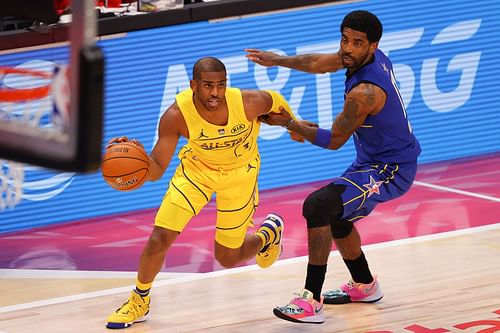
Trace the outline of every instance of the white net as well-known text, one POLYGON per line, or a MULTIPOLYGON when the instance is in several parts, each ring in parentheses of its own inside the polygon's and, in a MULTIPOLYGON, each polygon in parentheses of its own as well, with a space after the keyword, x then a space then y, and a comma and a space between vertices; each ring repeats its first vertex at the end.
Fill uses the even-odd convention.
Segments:
POLYGON ((0 211, 10 208, 13 208, 21 201, 23 193, 24 172, 22 164, 14 162, 4 160, 0 160, 0 211))
POLYGON ((44 61, 29 61, 15 68, 0 78, 0 114, 0 124, 3 128, 26 133, 36 130, 37 136, 59 139, 63 139, 68 129, 69 117, 69 80, 67 67, 44 61), (40 97, 38 93, 32 98, 21 99, 29 90, 43 89, 47 87, 47 92, 40 97), (2 100, 2 93, 20 94, 15 100, 2 100), (35 70, 42 74, 33 75, 21 71, 35 70))
MULTIPOLYGON (((59 66, 51 62, 32 60, 22 64, 15 68, 0 68, 0 128, 15 133, 33 134, 36 138, 64 138, 64 132, 67 128, 69 96, 68 85, 68 71, 66 66, 59 66), (17 94, 13 99, 12 94, 17 94)), ((13 208, 20 203, 23 197, 25 176, 24 166, 19 163, 0 159, 0 211, 13 208)))

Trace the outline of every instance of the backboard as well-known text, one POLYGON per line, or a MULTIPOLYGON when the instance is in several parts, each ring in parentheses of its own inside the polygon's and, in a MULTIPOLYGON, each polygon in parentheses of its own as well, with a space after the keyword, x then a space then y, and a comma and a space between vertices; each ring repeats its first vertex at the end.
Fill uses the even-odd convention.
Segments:
MULTIPOLYGON (((45 46, 39 45, 22 49, 12 49, 0 51, 0 159, 26 163, 63 171, 90 172, 98 169, 101 157, 104 61, 100 48, 95 45, 96 27, 95 1, 85 0, 72 0, 71 5, 72 18, 69 24, 69 39, 67 44, 61 46, 59 53, 55 52, 53 46, 50 52, 43 52, 45 46)), ((19 1, 9 0, 0 7, 0 16, 11 16, 52 24, 60 20, 53 0, 29 0, 19 1)))

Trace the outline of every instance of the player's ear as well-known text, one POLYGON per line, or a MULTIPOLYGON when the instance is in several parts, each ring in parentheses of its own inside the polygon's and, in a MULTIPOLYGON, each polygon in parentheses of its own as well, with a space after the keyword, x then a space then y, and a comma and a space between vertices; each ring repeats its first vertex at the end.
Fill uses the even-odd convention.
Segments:
POLYGON ((190 80, 190 86, 192 90, 192 91, 196 91, 197 84, 196 80, 190 80))
POLYGON ((373 54, 378 47, 378 42, 379 44, 378 40, 377 42, 370 43, 369 49, 372 54, 373 54))

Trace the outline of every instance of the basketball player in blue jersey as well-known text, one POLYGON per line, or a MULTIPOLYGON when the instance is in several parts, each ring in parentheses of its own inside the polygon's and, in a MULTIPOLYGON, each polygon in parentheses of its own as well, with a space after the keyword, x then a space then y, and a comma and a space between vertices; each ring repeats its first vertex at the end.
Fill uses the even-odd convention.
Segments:
POLYGON ((292 139, 299 141, 306 140, 325 149, 338 149, 353 135, 357 155, 355 161, 344 173, 329 184, 309 195, 303 203, 303 215, 307 221, 309 261, 304 289, 293 298, 289 304, 275 308, 273 312, 277 317, 294 322, 311 323, 321 323, 325 320, 322 310, 323 304, 342 304, 352 302, 376 302, 384 296, 376 276, 372 274, 361 247, 360 235, 353 224, 372 212, 377 204, 399 197, 408 191, 414 180, 417 168, 417 159, 421 150, 411 128, 403 102, 397 86, 391 62, 377 47, 382 34, 382 24, 374 14, 366 11, 354 11, 345 16, 340 27, 341 39, 339 52, 332 54, 308 54, 288 57, 254 49, 247 49, 247 58, 263 66, 283 66, 311 73, 327 73, 346 68, 345 95, 343 110, 336 118, 330 130, 324 129, 309 121, 292 119, 286 112, 263 116, 267 124, 285 126, 291 133, 292 139), (338 289, 321 294, 333 239, 353 279, 338 289))
MULTIPOLYGON (((217 58, 206 57, 198 60, 193 67, 193 78, 190 82, 190 87, 176 95, 176 100, 161 117, 158 132, 158 139, 150 155, 149 180, 154 181, 160 179, 171 161, 180 136, 187 138, 187 143, 180 151, 178 155, 180 161, 157 213, 151 235, 141 255, 135 288, 127 301, 107 318, 106 327, 114 329, 124 328, 145 320, 149 314, 150 297, 149 293, 155 277, 163 265, 166 252, 191 219, 207 205, 215 193, 216 199, 217 216, 214 248, 215 259, 224 267, 232 267, 255 256, 257 264, 263 268, 269 267, 277 260, 281 252, 281 239, 284 223, 280 216, 270 213, 255 233, 247 233, 248 228, 253 226, 253 215, 258 204, 258 188, 257 183, 260 167, 260 158, 257 143, 260 124, 258 116, 283 109, 291 112, 287 101, 276 91, 242 90, 226 86, 227 78, 225 65, 217 58)), ((110 140, 110 144, 129 141, 125 136, 110 140)), ((131 141, 142 147, 138 141, 131 141)))

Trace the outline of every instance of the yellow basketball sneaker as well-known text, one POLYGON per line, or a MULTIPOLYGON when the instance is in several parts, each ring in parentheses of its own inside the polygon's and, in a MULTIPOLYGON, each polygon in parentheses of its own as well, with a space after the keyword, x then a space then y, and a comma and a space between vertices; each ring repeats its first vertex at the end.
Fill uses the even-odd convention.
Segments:
POLYGON ((256 263, 262 268, 266 268, 272 265, 279 257, 282 251, 282 235, 284 227, 284 223, 283 219, 279 216, 275 214, 269 214, 264 221, 257 231, 265 235, 266 241, 266 245, 257 253, 256 258, 256 263))
POLYGON ((142 322, 146 320, 149 314, 150 297, 149 295, 144 297, 138 294, 133 290, 128 300, 119 308, 108 317, 106 327, 112 329, 117 329, 126 328, 130 326, 135 323, 142 322))

